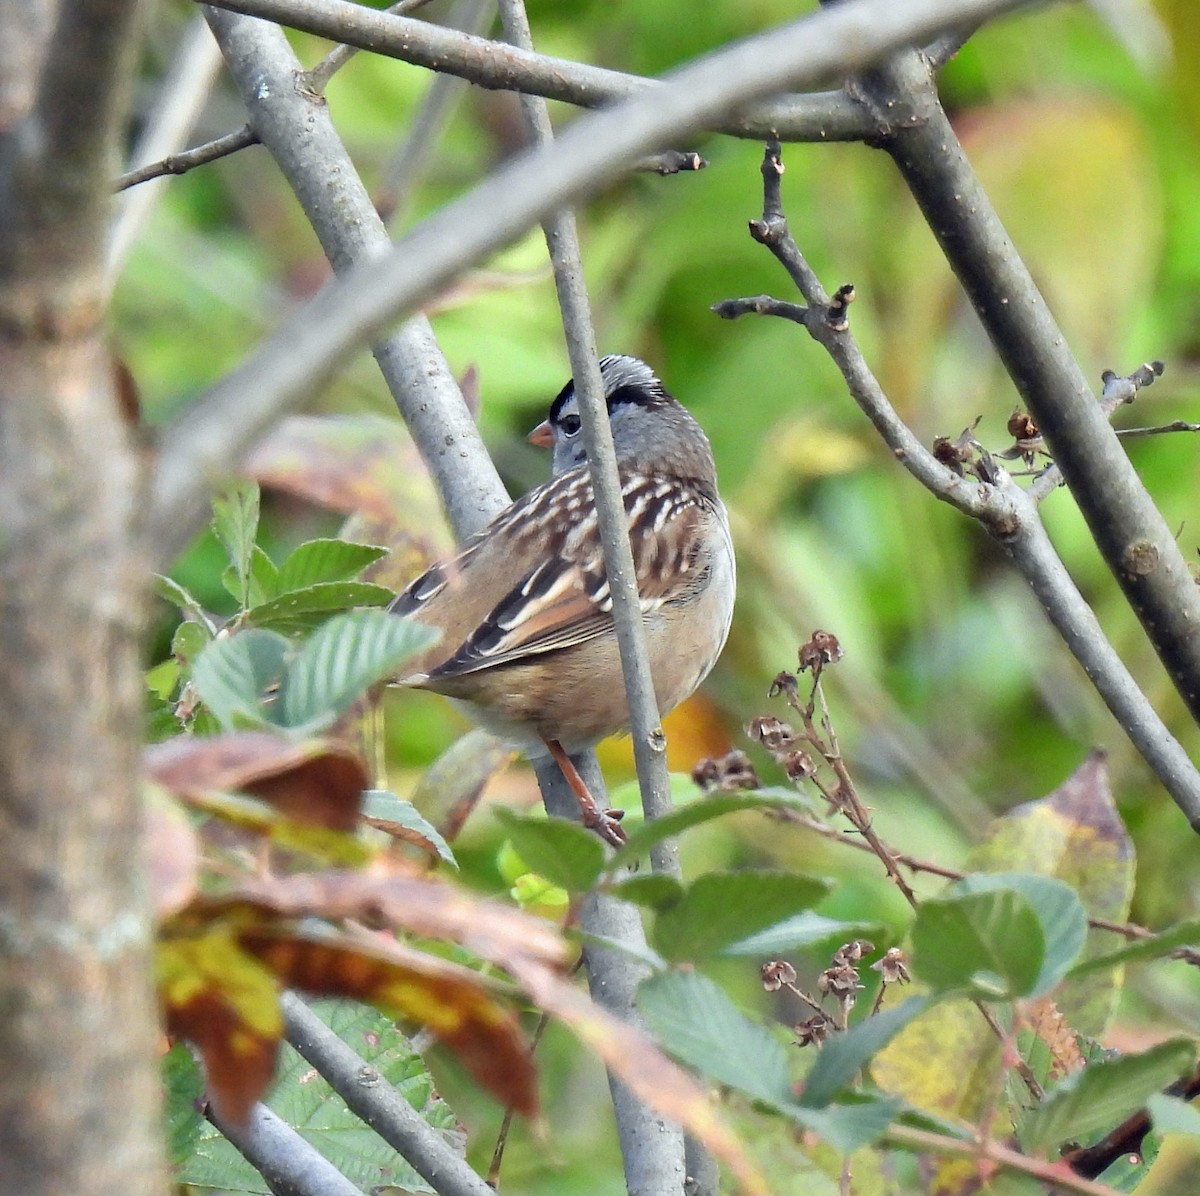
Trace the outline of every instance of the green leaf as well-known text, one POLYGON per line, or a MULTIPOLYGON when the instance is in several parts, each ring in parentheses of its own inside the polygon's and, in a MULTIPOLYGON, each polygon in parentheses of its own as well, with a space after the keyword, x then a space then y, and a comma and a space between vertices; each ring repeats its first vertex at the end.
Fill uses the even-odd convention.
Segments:
POLYGON ((333 720, 356 700, 371 685, 393 674, 400 663, 434 641, 437 632, 415 623, 381 611, 359 611, 335 617, 324 624, 304 644, 287 666, 279 697, 279 720, 284 726, 312 730, 333 720))
POLYGON ((903 1109, 903 1102, 895 1098, 871 1095, 818 1109, 791 1102, 779 1106, 781 1112, 805 1128, 817 1133, 842 1154, 848 1154, 879 1139, 903 1109))
POLYGON ((746 957, 776 956, 813 948, 823 944, 837 945, 859 939, 876 941, 887 932, 880 923, 845 922, 828 918, 810 911, 805 911, 729 945, 721 952, 726 955, 746 957))
POLYGON ((668 958, 674 961, 704 958, 720 952, 729 945, 810 907, 826 895, 830 887, 827 882, 799 874, 780 871, 748 870, 739 872, 709 873, 698 878, 689 888, 681 900, 658 915, 653 934, 654 945, 668 958))
POLYGON ((496 814, 518 854, 530 869, 552 883, 572 892, 586 891, 594 885, 604 866, 605 858, 604 847, 597 835, 576 822, 554 817, 523 817, 503 808, 497 808, 496 814))
POLYGON ((166 1118, 168 1157, 173 1166, 181 1166, 191 1157, 201 1136, 202 1128, 206 1123, 199 1111, 199 1103, 204 1091, 203 1075, 188 1046, 178 1041, 162 1059, 163 1076, 166 1099, 166 1118))
POLYGON ((1026 898, 1041 924, 1045 943, 1045 956, 1040 970, 1028 996, 1035 997, 1045 994, 1066 974, 1084 946, 1088 930, 1086 913, 1075 891, 1064 881, 1049 876, 1027 873, 972 873, 954 885, 949 892, 958 893, 996 892, 1007 889, 1017 892, 1026 898))
MULTIPOLYGON (((386 1184, 414 1193, 432 1193, 432 1189, 393 1148, 384 1143, 344 1102, 301 1056, 286 1044, 282 1047, 277 1081, 266 1104, 364 1192, 386 1184)), ((427 1068, 391 1020, 374 1009, 349 1001, 319 1001, 312 1006, 326 1023, 414 1108, 457 1157, 463 1156, 465 1141, 453 1112, 438 1095, 427 1068)), ((200 1119, 199 1141, 175 1181, 203 1188, 269 1196, 270 1189, 260 1175, 212 1125, 200 1119)))
POLYGON ((185 666, 191 664, 213 639, 213 634, 204 626, 195 622, 185 621, 177 627, 172 639, 171 651, 173 656, 185 666))
POLYGON ((921 981, 940 991, 968 989, 987 997, 1009 997, 1030 994, 1040 974, 1045 956, 1045 942, 1042 925, 1027 898, 1009 888, 998 891, 947 895, 924 901, 918 909, 912 932, 912 971, 921 981))
POLYGON ((357 607, 382 606, 394 599, 394 593, 385 587, 359 582, 332 582, 313 585, 306 589, 285 593, 253 607, 246 613, 246 621, 258 627, 271 627, 286 631, 305 630, 318 624, 331 614, 357 607))
POLYGON ((1027 1149, 1042 1152, 1050 1151, 1066 1140, 1085 1140, 1094 1133, 1113 1127, 1146 1104, 1147 1100, 1191 1069, 1195 1063, 1196 1045, 1190 1041, 1171 1040, 1160 1044, 1141 1054, 1094 1062, 1068 1077, 1047 1093, 1045 1100, 1029 1117, 1024 1128, 1027 1149))
POLYGON ((648 908, 661 910, 677 903, 685 892, 683 884, 672 876, 660 873, 641 875, 629 877, 612 886, 608 891, 614 897, 648 908))
POLYGON ((249 607, 251 563, 257 533, 260 505, 260 492, 256 482, 245 480, 232 485, 224 494, 214 498, 212 529, 227 553, 236 587, 231 591, 243 609, 249 607))
POLYGON ((292 647, 287 639, 271 631, 250 629, 212 641, 197 658, 193 668, 192 681, 204 704, 221 725, 227 728, 270 720, 262 707, 265 690, 279 680, 292 647))
POLYGON ((899 1005, 866 1018, 843 1033, 830 1035, 822 1046, 815 1063, 806 1078, 801 1098, 801 1105, 817 1108, 827 1105, 854 1081, 875 1054, 890 1042, 905 1026, 935 1003, 937 998, 929 994, 909 998, 899 1005))
POLYGON ((329 538, 307 541, 292 551, 278 571, 276 593, 283 593, 303 589, 316 584, 352 580, 368 565, 388 554, 389 549, 382 547, 329 538))
POLYGON ((417 834, 430 843, 442 860, 454 867, 458 866, 452 851, 439 831, 423 817, 412 803, 389 791, 372 789, 364 791, 362 798, 362 816, 396 824, 417 834))
POLYGON ((790 1103, 791 1092, 786 1053, 777 1039, 764 1028, 749 1021, 712 980, 695 972, 670 972, 648 978, 638 986, 636 1004, 656 1038, 669 1053, 711 1079, 771 1104, 790 1103))
POLYGON ((148 691, 161 702, 167 702, 170 698, 179 679, 179 663, 173 659, 168 659, 146 671, 144 677, 148 691))
POLYGON ((156 573, 152 575, 154 590, 156 594, 179 609, 186 617, 206 627, 210 634, 215 634, 215 629, 200 604, 187 589, 168 576, 156 573))
POLYGON ((1200 1138, 1200 1111, 1182 1099, 1160 1092, 1149 1097, 1146 1106, 1155 1129, 1163 1133, 1172 1132, 1184 1133, 1200 1138))
POLYGON ((647 853, 652 846, 687 829, 722 816, 747 810, 786 809, 807 815, 812 813, 812 803, 792 791, 771 789, 749 792, 744 794, 701 797, 684 806, 680 806, 669 814, 630 830, 628 840, 610 859, 609 866, 612 870, 632 863, 647 853))
POLYGON ((252 607, 260 604, 275 596, 278 591, 277 586, 278 570, 267 554, 259 545, 255 544, 251 553, 249 573, 248 605, 252 607))

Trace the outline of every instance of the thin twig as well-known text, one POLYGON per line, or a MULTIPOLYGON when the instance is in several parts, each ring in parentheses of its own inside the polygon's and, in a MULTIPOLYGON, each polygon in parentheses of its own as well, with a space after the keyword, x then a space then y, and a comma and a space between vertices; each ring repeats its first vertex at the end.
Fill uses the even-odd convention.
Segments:
POLYGON ((259 144, 259 138, 248 125, 189 150, 170 155, 160 160, 127 172, 118 177, 113 189, 118 192, 147 181, 169 175, 181 175, 195 168, 253 145, 259 144))
POLYGON ((1050 1190, 1062 1190, 1079 1193, 1083 1196, 1120 1196, 1116 1189, 1075 1174, 1063 1163, 1050 1163, 1030 1158, 993 1140, 967 1141, 934 1132, 893 1123, 884 1133, 883 1141, 905 1149, 966 1158, 994 1164, 1006 1170, 1030 1176, 1050 1186, 1050 1190))
MULTIPOLYGON (((899 418, 864 359, 849 328, 844 304, 830 299, 791 236, 781 206, 782 159, 779 142, 769 142, 763 158, 764 198, 763 219, 750 222, 751 234, 773 252, 808 302, 803 327, 826 349, 843 374, 851 395, 896 457, 932 494, 980 522, 1016 565, 1068 647, 1083 668, 1114 717, 1192 825, 1200 832, 1200 773, 1154 709, 1103 632, 1092 609, 1082 597, 1050 541, 1031 497, 991 458, 987 478, 970 478, 955 472, 928 450, 899 418)), ((1128 379, 1111 379, 1115 400, 1127 392, 1133 393, 1140 370, 1128 379)))

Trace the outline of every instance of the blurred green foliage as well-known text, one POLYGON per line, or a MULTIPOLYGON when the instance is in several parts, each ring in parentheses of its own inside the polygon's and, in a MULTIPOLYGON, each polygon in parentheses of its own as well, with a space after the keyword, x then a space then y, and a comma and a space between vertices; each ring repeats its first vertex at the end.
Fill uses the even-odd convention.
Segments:
MULTIPOLYGON (((843 751, 886 841, 953 866, 979 837, 989 816, 1054 789, 1096 744, 1108 749, 1115 793, 1141 860, 1132 916, 1156 927, 1190 911, 1200 880, 1195 839, 1042 618, 1035 602, 982 532, 923 492, 877 442, 824 353, 790 323, 750 318, 723 324, 708 309, 717 299, 766 292, 793 299, 781 270, 744 228, 760 211, 759 144, 709 136, 694 145, 710 162, 703 173, 616 180, 578 213, 601 349, 643 355, 709 431, 735 521, 741 577, 737 619, 724 659, 708 685, 693 756, 743 742, 739 727, 767 707, 766 686, 815 626, 837 633, 847 657, 827 681, 843 751)), ((1157 31, 1148 9, 1114 31, 1087 5, 1052 6, 985 28, 943 71, 943 95, 967 150, 1090 378, 1161 357, 1168 372, 1117 419, 1128 426, 1197 419, 1200 380, 1200 16, 1191 0, 1157 0, 1157 31)), ((114 339, 138 380, 148 420, 161 423, 216 379, 328 275, 314 236, 265 151, 257 147, 172 181, 116 290, 114 339)), ((797 240, 827 285, 857 284, 852 320, 863 349, 896 406, 926 442, 981 419, 979 440, 1000 448, 1016 396, 886 155, 858 145, 785 146, 784 204, 797 240)), ((431 315, 454 371, 478 370, 483 429, 514 492, 542 478, 546 466, 521 439, 567 376, 566 357, 540 234, 534 231, 452 288, 431 315)), ((529 13, 539 49, 633 72, 654 73, 812 7, 776 0, 700 5, 671 0, 560 4, 536 0, 529 13)), ((691 873, 736 860, 839 877, 840 887, 818 909, 835 917, 892 921, 897 901, 869 860, 814 837, 746 816, 694 834, 684 865, 691 873)), ((556 1109, 553 1174, 538 1164, 545 1146, 518 1127, 505 1176, 521 1193, 617 1192, 615 1174, 598 1181, 595 1134, 608 1134, 597 1067, 568 1065, 554 1033, 543 1046, 547 1107, 556 1109)), ((330 109, 370 188, 378 188, 430 81, 423 70, 361 53, 329 85, 330 109)), ((1115 644, 1185 747, 1196 754, 1200 739, 1093 548, 1068 494, 1058 492, 1043 507, 1054 539, 1115 644)), ((513 97, 466 87, 398 231, 469 186, 517 145, 513 97)), ((1194 522, 1200 454, 1190 434, 1135 440, 1129 451, 1190 558, 1200 544, 1194 522)), ((400 792, 464 726, 443 704, 417 694, 390 704, 389 764, 400 792)), ((1144 987, 1134 972, 1114 1041, 1196 1027, 1200 990, 1191 974, 1157 971, 1144 987)), ((320 410, 391 412, 391 402, 366 352, 319 401, 320 410)), ((337 526, 336 518, 265 498, 275 552, 337 526)), ((493 857, 502 832, 480 816, 455 850, 481 886, 503 888, 493 857)), ((218 554, 208 539, 193 547, 174 575, 220 610, 218 554)), ((191 7, 178 2, 158 10, 145 96, 191 7)), ((235 129, 244 118, 230 91, 214 96, 196 140, 235 129)), ((444 1086, 472 1131, 497 1120, 448 1070, 444 1086)), ((314 64, 328 46, 297 35, 301 59, 314 64)), ((1180 1192, 1167 1151, 1156 1191, 1180 1192)), ((630 774, 626 759, 605 755, 613 780, 630 774)), ((742 977, 739 1000, 756 1002, 754 977, 742 977)))

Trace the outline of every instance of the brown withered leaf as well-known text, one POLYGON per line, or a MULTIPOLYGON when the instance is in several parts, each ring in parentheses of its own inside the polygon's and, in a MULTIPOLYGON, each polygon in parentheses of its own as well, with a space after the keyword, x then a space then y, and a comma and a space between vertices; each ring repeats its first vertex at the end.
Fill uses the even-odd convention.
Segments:
POLYGON ((349 832, 357 826, 361 795, 369 780, 365 763, 359 755, 329 740, 311 740, 299 743, 269 732, 245 731, 204 738, 183 736, 150 746, 144 755, 146 773, 160 784, 185 798, 215 791, 245 791, 269 803, 283 815, 301 824, 349 832))
POLYGON ((333 921, 353 919, 371 926, 399 929, 421 936, 456 941, 488 961, 505 968, 518 955, 558 966, 566 959, 566 945, 555 927, 541 919, 473 895, 458 887, 433 878, 413 876, 376 876, 348 870, 327 869, 319 873, 253 877, 220 897, 200 898, 188 912, 208 920, 243 911, 258 925, 273 919, 297 919, 311 915, 333 921))
POLYGON ((154 914, 157 921, 164 920, 188 904, 198 891, 199 849, 197 837, 184 809, 161 787, 146 784, 146 839, 148 851, 148 868, 154 914))
POLYGON ((399 589, 433 560, 445 554, 453 546, 429 473, 401 422, 372 415, 334 416, 294 416, 282 422, 252 453, 245 469, 265 486, 273 487, 351 516, 341 533, 347 539, 395 546, 391 555, 369 566, 361 578, 399 589))
POLYGON ((456 1055, 474 1078, 508 1107, 532 1118, 537 1112, 536 1076, 531 1053, 514 1014, 496 999, 476 972, 390 941, 356 939, 334 933, 322 934, 275 933, 269 930, 243 930, 238 937, 241 945, 270 968, 286 986, 321 995, 348 997, 373 1005, 395 1017, 411 1019, 425 1026, 456 1055))
POLYGON ((157 983, 169 1033, 189 1039, 199 1050, 204 1063, 209 1094, 221 1116, 236 1124, 244 1124, 254 1103, 261 1097, 272 1077, 284 1023, 278 1004, 278 985, 273 975, 234 941, 228 927, 215 927, 208 934, 168 937, 159 944, 157 956, 157 983))
POLYGON ((1046 995, 1033 1001, 1018 1003, 1018 1028, 1025 1027, 1033 1034, 1040 1047, 1040 1059, 1034 1060, 1032 1047, 1025 1052, 1027 1058, 1035 1067, 1036 1074, 1045 1077, 1044 1082, 1047 1086, 1084 1067, 1085 1061, 1079 1047, 1076 1034, 1053 1001, 1046 995))

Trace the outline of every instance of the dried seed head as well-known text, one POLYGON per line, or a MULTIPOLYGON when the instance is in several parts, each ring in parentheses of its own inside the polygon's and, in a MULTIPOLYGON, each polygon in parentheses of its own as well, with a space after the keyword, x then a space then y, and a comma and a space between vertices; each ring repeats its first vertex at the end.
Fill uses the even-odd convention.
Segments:
POLYGON ((777 991, 785 985, 795 984, 796 974, 794 967, 786 961, 777 960, 765 963, 761 970, 761 978, 764 989, 769 992, 777 991))
POLYGON ((826 631, 815 630, 809 641, 799 649, 799 670, 803 672, 812 669, 817 672, 825 665, 834 664, 841 660, 844 653, 836 636, 826 631))
POLYGON ((797 750, 788 753, 783 757, 782 764, 789 779, 794 782, 800 782, 813 776, 816 771, 816 765, 813 759, 806 751, 797 750))
POLYGON ((795 742, 794 732, 790 726, 774 716, 765 715, 755 717, 745 730, 751 739, 762 743, 767 750, 773 753, 789 750, 795 742))
POLYGON ((760 780, 753 765, 744 752, 734 750, 719 758, 705 758, 697 762, 692 771, 692 778, 704 792, 731 792, 761 788, 760 780))
POLYGON ((1033 418, 1027 413, 1022 411, 1018 408, 1013 411, 1007 423, 1007 431, 1018 441, 1034 440, 1040 436, 1039 428, 1033 418))
POLYGON ((815 1012, 812 1016, 796 1024, 793 1029, 796 1045, 802 1047, 810 1045, 820 1046, 828 1036, 831 1026, 829 1019, 823 1014, 815 1012))
POLYGON ((829 968, 822 972, 818 980, 818 990, 824 994, 829 994, 839 999, 845 999, 863 988, 857 969, 849 965, 841 965, 829 968))
POLYGON ((870 965, 872 969, 880 972, 883 985, 898 983, 909 983, 911 979, 907 966, 907 957, 897 946, 889 949, 881 959, 870 965))
POLYGON ((832 965, 838 967, 856 964, 867 954, 874 950, 874 945, 866 940, 855 940, 840 947, 834 954, 832 958, 832 965))
POLYGON ((772 682, 768 692, 768 697, 773 698, 783 693, 789 700, 798 697, 798 682, 795 675, 785 670, 778 673, 772 682))

